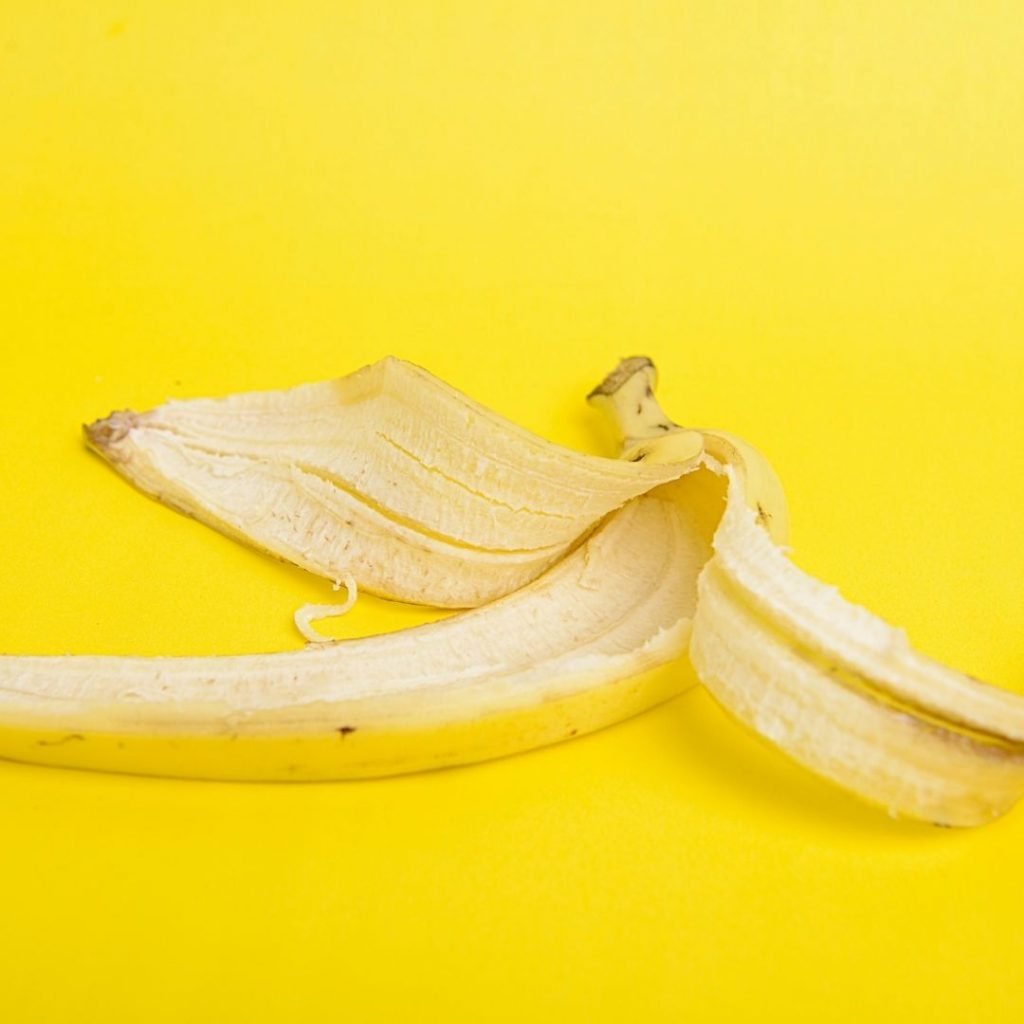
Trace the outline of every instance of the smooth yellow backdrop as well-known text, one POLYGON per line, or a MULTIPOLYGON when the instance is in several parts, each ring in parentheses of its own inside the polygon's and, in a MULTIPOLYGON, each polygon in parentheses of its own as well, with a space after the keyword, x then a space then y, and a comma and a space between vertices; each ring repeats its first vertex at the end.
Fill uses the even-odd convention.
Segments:
MULTIPOLYGON (((259 556, 139 496, 82 448, 78 425, 116 408, 336 376, 389 352, 415 360, 521 423, 565 444, 601 450, 582 396, 621 354, 648 353, 661 364, 665 405, 685 423, 721 426, 751 438, 775 461, 790 495, 795 560, 905 627, 923 648, 977 675, 1023 690, 1021 506, 1024 502, 1024 12, 1016 2, 500 2, 475 0, 286 2, 6 2, 0 15, 1 650, 15 652, 223 653, 297 647, 289 615, 300 602, 329 599, 328 585, 259 556)), ((813 779, 732 725, 704 693, 697 692, 592 738, 478 767, 381 782, 300 786, 189 784, 0 764, 0 1017, 5 1021, 435 1021, 1006 1021, 1024 1012, 1024 809, 983 831, 955 832, 894 822, 813 779)), ((423 614, 366 598, 336 629, 345 635, 421 621, 423 614)))

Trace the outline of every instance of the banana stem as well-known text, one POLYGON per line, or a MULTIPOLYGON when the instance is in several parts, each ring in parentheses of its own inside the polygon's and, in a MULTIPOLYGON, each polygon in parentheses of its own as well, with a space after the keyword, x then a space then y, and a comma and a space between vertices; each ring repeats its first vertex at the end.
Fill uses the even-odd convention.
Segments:
POLYGON ((620 444, 619 458, 634 462, 648 461, 661 463, 690 464, 695 468, 705 449, 705 437, 702 432, 683 428, 671 420, 661 407, 654 393, 657 382, 657 370, 652 360, 643 356, 625 358, 587 397, 590 404, 604 412, 620 444))
POLYGON ((604 412, 620 443, 620 457, 633 462, 701 464, 721 473, 721 467, 729 466, 743 477, 742 499, 755 511, 759 522, 779 545, 787 545, 789 529, 786 503, 779 480, 768 462, 747 442, 723 431, 686 429, 673 422, 665 413, 654 394, 657 383, 657 370, 652 360, 644 356, 634 356, 622 360, 587 397, 590 404, 604 412))
POLYGON ((623 454, 641 442, 683 429, 668 418, 655 397, 654 390, 657 384, 657 370, 652 360, 644 356, 635 356, 624 359, 587 396, 588 402, 600 409, 609 417, 621 443, 623 454))

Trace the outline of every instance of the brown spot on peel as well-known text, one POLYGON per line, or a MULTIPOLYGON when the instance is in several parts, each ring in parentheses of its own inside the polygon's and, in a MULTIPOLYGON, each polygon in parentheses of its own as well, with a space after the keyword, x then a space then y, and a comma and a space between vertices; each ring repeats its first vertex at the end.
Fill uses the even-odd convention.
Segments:
POLYGON ((61 746, 72 741, 85 741, 85 736, 78 733, 70 733, 58 739, 52 740, 38 740, 36 745, 43 746, 61 746))

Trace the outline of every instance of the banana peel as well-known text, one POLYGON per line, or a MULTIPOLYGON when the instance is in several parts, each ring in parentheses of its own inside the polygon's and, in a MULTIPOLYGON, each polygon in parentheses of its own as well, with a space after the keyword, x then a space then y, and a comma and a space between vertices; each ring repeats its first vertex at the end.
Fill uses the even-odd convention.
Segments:
MULTIPOLYGON (((88 443, 139 489, 239 539, 335 581, 391 598, 465 610, 442 621, 388 635, 310 645, 301 651, 218 658, 0 657, 0 756, 37 763, 200 778, 325 779, 395 774, 501 756, 600 729, 678 694, 698 678, 732 716, 807 768, 896 815, 947 825, 978 825, 1005 813, 1024 793, 1024 698, 974 680, 912 651, 902 633, 803 573, 785 556, 788 515, 780 483, 767 462, 749 443, 721 431, 686 429, 669 420, 655 399, 656 373, 650 359, 627 358, 587 397, 609 415, 622 441, 618 460, 582 455, 533 436, 409 363, 387 359, 338 380, 281 391, 170 403, 146 413, 118 412, 86 428, 88 443)), ((332 609, 315 607, 300 620, 308 637, 310 620, 332 609)))

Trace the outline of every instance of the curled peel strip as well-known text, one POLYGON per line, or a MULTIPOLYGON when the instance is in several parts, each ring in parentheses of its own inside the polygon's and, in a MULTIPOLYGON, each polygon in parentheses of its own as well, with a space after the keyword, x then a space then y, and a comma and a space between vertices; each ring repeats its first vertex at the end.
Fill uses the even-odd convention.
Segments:
POLYGON ((0 757, 101 769, 201 777, 308 779, 390 774, 495 757, 592 731, 673 696, 692 681, 684 653, 715 698, 738 719, 808 768, 896 814, 951 825, 976 825, 1003 813, 1024 793, 1024 699, 945 668, 911 650, 902 634, 803 573, 783 554, 788 524, 781 486, 767 462, 747 443, 723 432, 679 428, 657 406, 653 363, 638 356, 624 361, 588 397, 609 413, 623 441, 620 460, 581 455, 540 439, 478 405, 416 366, 388 359, 340 380, 276 392, 168 404, 145 414, 119 413, 86 429, 91 445, 138 487, 234 536, 334 580, 346 570, 360 588, 389 597, 469 610, 439 622, 388 635, 313 645, 305 651, 222 658, 0 657, 0 757))
POLYGON ((299 633, 310 643, 329 643, 336 642, 332 638, 322 634, 314 628, 313 623, 323 619, 343 616, 353 607, 357 599, 358 587, 353 577, 346 574, 340 581, 335 582, 335 590, 344 585, 346 592, 346 599, 343 603, 331 604, 305 603, 294 612, 294 623, 299 633))

